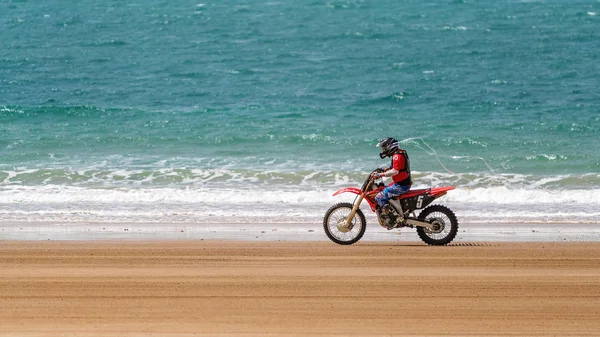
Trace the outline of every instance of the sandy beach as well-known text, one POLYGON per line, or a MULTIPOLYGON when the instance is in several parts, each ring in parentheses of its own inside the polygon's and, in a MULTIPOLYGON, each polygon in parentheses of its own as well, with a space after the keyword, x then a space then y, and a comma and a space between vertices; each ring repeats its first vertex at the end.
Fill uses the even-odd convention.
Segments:
POLYGON ((543 243, 461 242, 445 247, 430 247, 418 242, 364 242, 347 248, 328 242, 240 242, 214 240, 140 241, 4 241, 0 242, 0 336, 195 336, 322 336, 459 335, 506 335, 565 336, 599 335, 600 321, 600 243, 543 243))

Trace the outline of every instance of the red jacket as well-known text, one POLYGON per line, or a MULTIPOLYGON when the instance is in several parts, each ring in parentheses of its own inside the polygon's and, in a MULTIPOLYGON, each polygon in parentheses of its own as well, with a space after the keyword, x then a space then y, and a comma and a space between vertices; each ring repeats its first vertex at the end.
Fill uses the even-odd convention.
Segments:
POLYGON ((412 185, 412 181, 410 171, 410 163, 407 155, 404 151, 393 155, 392 160, 391 168, 398 171, 399 173, 391 177, 395 184, 396 183, 401 183, 401 185, 412 185))

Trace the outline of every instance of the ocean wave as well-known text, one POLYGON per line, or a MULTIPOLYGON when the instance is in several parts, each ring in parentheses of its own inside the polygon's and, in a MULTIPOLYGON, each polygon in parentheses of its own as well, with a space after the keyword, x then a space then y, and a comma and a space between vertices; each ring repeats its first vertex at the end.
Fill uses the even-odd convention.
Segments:
MULTIPOLYGON (((324 213, 332 204, 340 202, 353 202, 355 195, 348 193, 333 197, 333 190, 300 191, 296 190, 246 189, 141 188, 137 189, 110 189, 55 186, 34 187, 15 186, 0 190, 0 215, 5 222, 15 221, 69 223, 75 222, 98 223, 241 223, 301 223, 320 224, 324 213)), ((446 205, 454 211, 461 223, 600 223, 600 192, 596 190, 572 191, 557 194, 544 191, 507 190, 503 188, 477 189, 473 190, 459 188, 448 193, 445 197, 435 202, 446 205)), ((370 223, 376 223, 374 216, 364 203, 362 207, 370 223)))
POLYGON ((61 117, 90 117, 113 118, 118 116, 123 117, 135 117, 136 109, 130 109, 108 108, 102 108, 91 105, 79 105, 71 106, 49 105, 33 107, 24 107, 16 105, 0 105, 0 117, 7 117, 29 119, 36 117, 48 116, 61 117))
MULTIPOLYGON (((0 188, 11 186, 39 186, 54 185, 115 188, 131 186, 168 187, 213 187, 246 184, 253 187, 270 186, 280 189, 304 189, 346 186, 361 186, 369 171, 355 171, 333 170, 311 168, 311 164, 307 163, 304 168, 293 161, 279 161, 252 157, 252 161, 269 168, 265 169, 237 169, 241 164, 233 162, 226 163, 208 158, 201 159, 177 158, 170 160, 161 160, 150 164, 116 156, 98 164, 80 168, 30 168, 8 169, 0 167, 0 188), (124 168, 113 168, 116 162, 123 164, 124 168), (179 161, 180 167, 169 167, 179 161), (216 168, 206 168, 211 165, 216 168)), ((416 187, 451 185, 469 189, 502 187, 511 190, 594 190, 600 186, 600 173, 564 175, 533 175, 486 173, 446 173, 413 171, 413 178, 416 187)))
POLYGON ((412 96, 412 94, 407 92, 394 92, 394 93, 380 97, 365 99, 357 102, 353 105, 360 106, 368 106, 382 104, 395 104, 404 101, 412 96))
MULTIPOLYGON (((250 223, 292 222, 319 223, 325 210, 336 202, 353 202, 355 194, 345 193, 334 197, 333 192, 344 187, 359 187, 368 172, 317 171, 313 170, 288 172, 215 169, 164 169, 102 169, 78 170, 26 169, 0 172, 0 213, 4 221, 61 222, 109 222, 188 223, 205 222, 228 223, 250 223)), ((416 172, 414 189, 454 184, 457 188, 435 203, 445 204, 453 209, 464 223, 598 223, 600 204, 600 174, 537 177, 521 175, 479 174, 446 174, 430 172, 416 172)), ((372 217, 366 205, 362 205, 365 212, 372 217)))
MULTIPOLYGON (((271 205, 288 204, 325 204, 337 200, 331 196, 339 188, 325 187, 310 189, 285 185, 276 186, 271 184, 260 186, 249 184, 229 184, 229 186, 211 187, 194 186, 182 187, 140 187, 136 188, 63 186, 59 185, 31 186, 12 185, 0 187, 0 203, 17 205, 42 203, 47 204, 89 203, 112 204, 152 204, 156 203, 209 204, 223 205, 228 204, 267 204, 271 205)), ((455 204, 478 205, 501 205, 514 206, 544 204, 559 207, 566 205, 579 205, 600 206, 600 189, 579 189, 569 190, 531 189, 500 187, 481 187, 477 188, 459 187, 447 194, 444 200, 455 204)), ((349 198, 354 199, 354 194, 346 194, 349 198)), ((418 185, 414 188, 426 187, 418 185)))
POLYGON ((580 205, 584 204, 593 205, 600 205, 600 190, 567 190, 563 191, 559 190, 539 189, 513 189, 506 187, 489 187, 485 188, 476 188, 472 189, 466 188, 458 188, 455 193, 448 193, 448 200, 454 202, 473 204, 517 205, 553 204, 559 207, 566 204, 575 204, 580 205))

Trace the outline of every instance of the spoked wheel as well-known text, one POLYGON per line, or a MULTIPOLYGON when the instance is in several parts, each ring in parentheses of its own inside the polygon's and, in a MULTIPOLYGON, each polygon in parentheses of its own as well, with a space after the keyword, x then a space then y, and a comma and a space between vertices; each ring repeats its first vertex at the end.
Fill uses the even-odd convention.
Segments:
POLYGON ((349 227, 345 226, 346 219, 350 214, 354 205, 350 203, 338 203, 329 208, 325 215, 323 222, 324 231, 329 238, 334 242, 343 245, 349 245, 355 243, 364 235, 366 227, 366 222, 365 217, 361 210, 358 209, 350 226, 349 227))
POLYGON ((420 227, 417 228, 417 232, 420 238, 426 243, 430 245, 445 245, 451 242, 455 237, 458 231, 458 222, 454 213, 447 207, 440 205, 434 205, 426 208, 419 215, 418 220, 421 221, 431 223, 434 228, 432 229, 420 227))

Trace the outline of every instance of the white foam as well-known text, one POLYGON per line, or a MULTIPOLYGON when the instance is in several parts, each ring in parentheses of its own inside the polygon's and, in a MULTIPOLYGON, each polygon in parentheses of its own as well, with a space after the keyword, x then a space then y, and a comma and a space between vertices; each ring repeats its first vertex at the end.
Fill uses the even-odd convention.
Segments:
POLYGON ((445 26, 441 29, 445 30, 460 31, 466 31, 468 28, 464 26, 445 26))
MULTIPOLYGON (((3 220, 22 221, 55 221, 64 222, 85 221, 112 222, 128 221, 135 222, 200 222, 207 221, 236 222, 257 219, 264 222, 299 220, 318 223, 327 208, 338 202, 352 202, 356 195, 348 193, 333 197, 335 191, 344 187, 360 187, 368 172, 356 172, 308 170, 304 171, 209 169, 173 169, 164 166, 153 170, 92 168, 65 170, 14 168, 0 172, 0 212, 3 220)), ((600 222, 597 211, 600 207, 600 189, 594 187, 600 183, 600 175, 596 173, 581 175, 539 176, 482 173, 472 174, 437 173, 414 171, 415 184, 412 189, 451 185, 458 186, 436 203, 447 204, 461 216, 461 221, 474 222, 579 222, 593 223, 600 222)), ((473 157, 461 160, 480 160, 473 157)), ((370 212, 364 204, 365 213, 370 212)))
POLYGON ((559 205, 567 203, 598 205, 600 206, 600 190, 577 190, 557 191, 542 189, 513 189, 503 186, 498 187, 476 188, 471 189, 465 188, 458 188, 454 191, 448 192, 448 199, 454 202, 471 203, 479 203, 503 205, 527 205, 544 203, 547 204, 555 204, 559 205))
POLYGON ((10 186, 3 188, 0 192, 0 204, 33 204, 37 203, 52 204, 87 203, 99 203, 108 204, 129 203, 150 204, 162 202, 192 204, 198 203, 209 204, 241 204, 250 203, 254 204, 301 203, 318 203, 329 199, 333 192, 329 191, 318 191, 254 190, 230 189, 224 188, 218 189, 196 188, 139 188, 135 189, 115 188, 88 188, 72 186, 65 186, 48 185, 44 186, 10 186))
MULTIPOLYGON (((240 185, 235 188, 223 186, 217 187, 141 187, 137 188, 65 186, 61 185, 40 185, 34 186, 6 185, 0 189, 0 203, 8 204, 31 203, 62 203, 83 202, 106 203, 149 203, 164 202, 187 203, 304 203, 318 203, 330 201, 332 195, 340 186, 359 186, 349 181, 349 177, 341 174, 335 174, 335 186, 320 188, 312 184, 305 183, 302 188, 295 185, 240 185)), ((544 185, 554 182, 559 178, 549 178, 524 187, 493 186, 485 187, 466 187, 460 186, 448 193, 447 198, 453 202, 494 204, 503 205, 534 204, 540 203, 557 204, 568 203, 600 205, 600 189, 555 190, 543 188, 544 185)), ((218 178, 220 174, 213 174, 204 180, 205 182, 218 178)), ((418 183, 413 189, 430 187, 418 183)), ((513 180, 519 181, 519 177, 514 175, 513 180)), ((305 181, 313 177, 309 174, 305 181)))
POLYGON ((550 161, 560 160, 565 161, 563 160, 568 160, 568 157, 563 155, 545 154, 541 154, 539 155, 532 156, 528 156, 527 155, 526 160, 538 160, 542 159, 550 161))

